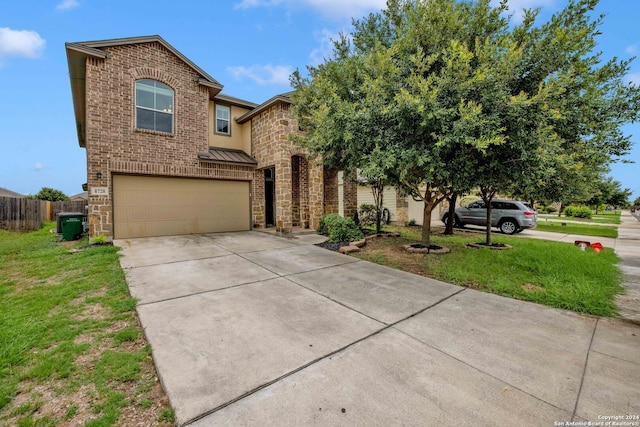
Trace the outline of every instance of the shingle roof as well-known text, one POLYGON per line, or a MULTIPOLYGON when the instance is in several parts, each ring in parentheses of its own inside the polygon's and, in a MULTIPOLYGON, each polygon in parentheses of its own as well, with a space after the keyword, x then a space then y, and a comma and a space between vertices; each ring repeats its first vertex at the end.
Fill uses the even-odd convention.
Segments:
POLYGON ((14 192, 5 188, 0 187, 0 197, 11 197, 20 198, 24 197, 23 195, 16 192, 14 192))
POLYGON ((86 61, 87 57, 108 58, 108 51, 103 48, 123 45, 158 42, 183 61, 199 75, 198 84, 208 88, 211 97, 216 96, 224 87, 217 81, 158 35, 147 36, 79 42, 65 43, 74 110, 79 144, 82 148, 86 146, 86 120, 86 61))
POLYGON ((253 166, 256 166, 258 162, 253 158, 241 150, 216 147, 209 147, 209 151, 205 152, 199 152, 198 157, 201 161, 213 163, 218 163, 253 166))
POLYGON ((287 93, 280 94, 273 97, 258 106, 254 109, 248 112, 236 120, 239 124, 244 123, 259 114, 273 105, 279 103, 292 104, 291 95, 294 92, 285 92, 287 93))

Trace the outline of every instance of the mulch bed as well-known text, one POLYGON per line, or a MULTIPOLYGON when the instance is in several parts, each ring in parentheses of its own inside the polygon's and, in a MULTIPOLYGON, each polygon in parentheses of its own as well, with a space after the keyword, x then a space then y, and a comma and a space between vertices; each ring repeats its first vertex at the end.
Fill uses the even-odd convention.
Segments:
POLYGON ((347 246, 351 243, 347 241, 339 242, 331 242, 328 241, 320 243, 314 245, 316 246, 333 251, 338 252, 339 248, 343 246, 347 246))

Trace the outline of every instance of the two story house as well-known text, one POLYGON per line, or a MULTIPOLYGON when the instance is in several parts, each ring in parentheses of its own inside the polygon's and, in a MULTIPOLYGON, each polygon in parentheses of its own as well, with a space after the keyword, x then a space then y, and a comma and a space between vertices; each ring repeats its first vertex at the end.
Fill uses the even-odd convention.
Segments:
POLYGON ((222 93, 223 85, 187 58, 158 35, 97 41, 65 43, 79 146, 86 149, 89 229, 90 236, 102 235, 119 239, 141 237, 248 230, 256 228, 275 227, 278 234, 287 235, 296 227, 315 228, 322 214, 340 212, 349 217, 357 210, 356 185, 347 181, 338 189, 338 172, 326 168, 319 159, 310 158, 305 150, 290 141, 289 134, 300 131, 297 122, 289 114, 291 100, 288 94, 277 95, 260 105, 222 93))

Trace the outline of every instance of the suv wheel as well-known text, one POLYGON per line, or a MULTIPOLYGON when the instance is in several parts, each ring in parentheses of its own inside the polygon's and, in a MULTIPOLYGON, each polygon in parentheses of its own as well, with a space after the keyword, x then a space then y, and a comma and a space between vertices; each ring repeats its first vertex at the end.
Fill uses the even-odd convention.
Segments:
POLYGON ((502 222, 499 227, 502 233, 506 234, 511 235, 517 232, 519 228, 518 224, 513 220, 511 219, 507 219, 502 222))
MULTIPOLYGON (((456 215, 454 215, 454 220, 453 227, 456 228, 462 228, 463 226, 460 222, 458 216, 456 215)), ((445 225, 446 226, 448 222, 448 214, 445 214, 442 219, 442 220, 445 225)))

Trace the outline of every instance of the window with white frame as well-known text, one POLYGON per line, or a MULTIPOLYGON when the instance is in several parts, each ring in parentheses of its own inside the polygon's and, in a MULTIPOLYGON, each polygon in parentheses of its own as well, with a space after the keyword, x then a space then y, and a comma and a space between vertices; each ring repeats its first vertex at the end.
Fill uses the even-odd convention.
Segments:
POLYGON ((230 107, 222 105, 216 105, 215 111, 216 119, 216 133, 227 135, 230 135, 231 132, 230 127, 230 107))
POLYGON ((136 128, 169 133, 173 133, 174 97, 174 91, 168 86, 158 81, 146 79, 136 81, 135 86, 136 94, 135 98, 136 108, 136 128))

